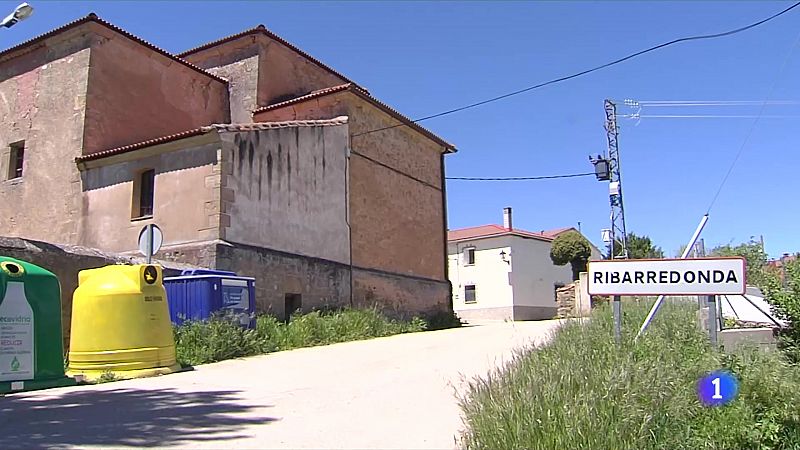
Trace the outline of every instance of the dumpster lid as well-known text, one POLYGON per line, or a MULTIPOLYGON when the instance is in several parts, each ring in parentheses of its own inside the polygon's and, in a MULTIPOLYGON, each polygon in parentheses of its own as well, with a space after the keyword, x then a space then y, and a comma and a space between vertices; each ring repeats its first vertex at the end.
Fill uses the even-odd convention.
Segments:
POLYGON ((181 271, 180 276, 198 276, 207 275, 230 276, 237 276, 236 272, 228 271, 217 270, 207 269, 188 269, 181 271))

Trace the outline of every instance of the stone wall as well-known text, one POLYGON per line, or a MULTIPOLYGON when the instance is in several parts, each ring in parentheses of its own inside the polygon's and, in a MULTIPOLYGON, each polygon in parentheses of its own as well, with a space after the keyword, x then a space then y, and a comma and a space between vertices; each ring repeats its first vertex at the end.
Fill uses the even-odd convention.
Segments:
POLYGON ((559 318, 575 317, 576 289, 576 284, 573 283, 566 286, 556 289, 556 296, 557 310, 556 317, 559 318))
POLYGON ((452 307, 450 302, 451 296, 449 281, 442 281, 398 275, 353 267, 353 274, 354 306, 363 308, 376 307, 388 315, 395 317, 406 318, 416 315, 425 315, 443 311, 449 311, 452 307))
POLYGON ((260 313, 269 313, 281 318, 286 317, 285 304, 287 294, 300 295, 302 310, 306 312, 312 309, 347 306, 350 302, 350 280, 349 269, 347 265, 317 258, 313 258, 237 243, 221 242, 216 245, 216 267, 222 270, 232 270, 243 276, 256 277, 256 311, 260 313))

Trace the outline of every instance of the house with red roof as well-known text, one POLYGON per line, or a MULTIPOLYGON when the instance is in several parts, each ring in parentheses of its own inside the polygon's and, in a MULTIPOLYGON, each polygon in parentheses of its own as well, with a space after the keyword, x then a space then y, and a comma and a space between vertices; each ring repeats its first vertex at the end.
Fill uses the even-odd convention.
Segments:
POLYGON ((399 314, 422 314, 450 309, 450 286, 447 275, 444 157, 456 147, 372 96, 368 90, 261 25, 175 55, 91 14, 0 52, 0 198, 0 234, 54 243, 78 245, 123 254, 136 251, 139 231, 151 222, 163 229, 164 245, 155 258, 232 271, 256 278, 256 310, 283 316, 295 311, 327 306, 374 306, 399 314))
MULTIPOLYGON (((579 231, 572 227, 544 230, 535 232, 514 228, 511 208, 505 208, 503 225, 493 224, 452 230, 448 231, 448 271, 453 293, 453 309, 462 318, 468 320, 538 320, 554 318, 557 312, 555 289, 572 282, 572 272, 570 266, 555 266, 550 258, 550 250, 554 239, 567 231, 579 231)), ((592 244, 592 259, 602 259, 601 252, 592 244)))

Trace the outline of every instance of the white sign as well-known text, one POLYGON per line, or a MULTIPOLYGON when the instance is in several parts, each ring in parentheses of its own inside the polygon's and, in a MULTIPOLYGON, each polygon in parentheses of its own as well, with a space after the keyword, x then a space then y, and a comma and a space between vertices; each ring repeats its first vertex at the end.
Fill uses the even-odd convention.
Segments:
POLYGON ((161 230, 157 225, 149 224, 144 227, 140 232, 138 242, 139 248, 143 255, 147 256, 151 256, 159 251, 163 243, 163 234, 161 230), (150 246, 150 242, 152 242, 152 247, 150 246))
POLYGON ((614 260, 590 261, 588 265, 588 290, 590 295, 705 295, 744 294, 746 290, 745 263, 744 258, 699 258, 695 259, 629 260, 614 260))
POLYGON ((24 283, 20 282, 8 282, 4 298, 0 304, 0 381, 10 381, 29 380, 34 378, 34 320, 32 310, 25 296, 24 283))

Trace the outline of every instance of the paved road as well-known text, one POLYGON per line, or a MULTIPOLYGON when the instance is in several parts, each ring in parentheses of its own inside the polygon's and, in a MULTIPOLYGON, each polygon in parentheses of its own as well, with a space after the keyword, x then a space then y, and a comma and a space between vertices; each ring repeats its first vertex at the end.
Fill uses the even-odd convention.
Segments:
POLYGON ((496 323, 289 351, 202 366, 193 371, 152 378, 17 394, 0 398, 0 448, 104 447, 148 446, 182 448, 363 448, 428 449, 457 447, 454 437, 462 427, 455 391, 463 392, 466 378, 485 374, 489 369, 508 360, 514 348, 545 340, 558 321, 496 323))

